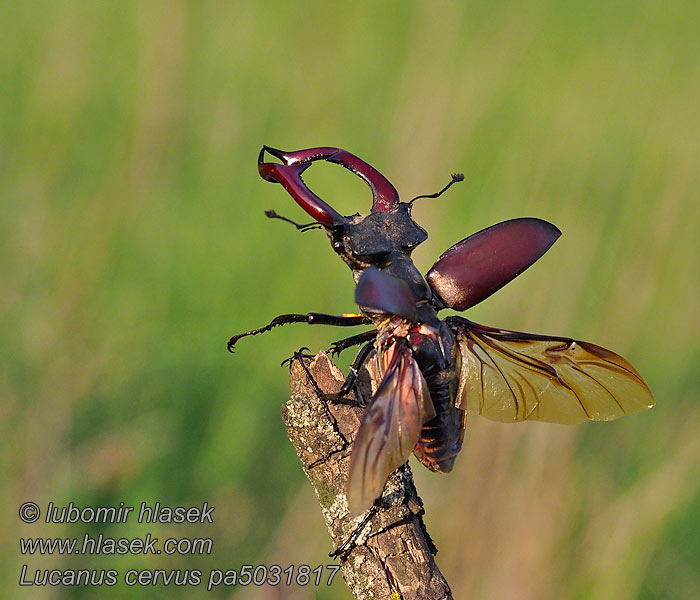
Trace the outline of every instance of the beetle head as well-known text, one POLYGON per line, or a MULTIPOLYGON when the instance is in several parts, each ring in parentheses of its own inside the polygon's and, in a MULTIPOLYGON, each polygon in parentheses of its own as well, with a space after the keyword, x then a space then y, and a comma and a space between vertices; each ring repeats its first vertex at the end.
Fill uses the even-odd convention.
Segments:
POLYGON ((378 257, 396 252, 408 254, 418 245, 427 239, 427 232, 415 222, 410 213, 410 204, 399 202, 391 212, 373 212, 365 216, 359 215, 342 227, 342 237, 345 238, 347 247, 352 255, 371 264, 375 264, 378 257))
POLYGON ((327 230, 335 250, 353 269, 360 269, 380 262, 392 252, 408 253, 427 238, 427 234, 411 217, 411 204, 400 202, 397 190, 379 171, 353 154, 338 148, 321 147, 289 152, 263 146, 258 159, 259 173, 265 180, 280 183, 306 212, 327 230), (343 216, 310 190, 301 178, 302 173, 316 160, 325 160, 345 167, 364 180, 369 186, 374 196, 370 213, 366 215, 343 216), (280 160, 283 164, 265 162, 265 151, 280 160))

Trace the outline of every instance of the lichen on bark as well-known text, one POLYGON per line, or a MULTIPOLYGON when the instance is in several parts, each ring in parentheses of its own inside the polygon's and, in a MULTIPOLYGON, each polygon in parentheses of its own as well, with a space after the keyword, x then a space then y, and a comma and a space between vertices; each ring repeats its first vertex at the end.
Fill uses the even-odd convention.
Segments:
MULTIPOLYGON (((423 524, 424 507, 415 489, 410 468, 406 464, 389 478, 380 502, 381 508, 360 533, 350 552, 341 560, 342 572, 346 583, 358 600, 381 598, 401 598, 405 600, 446 600, 452 598, 450 588, 435 563, 434 555, 437 551, 423 524)), ((339 403, 320 398, 309 381, 307 374, 298 361, 293 361, 290 376, 290 398, 282 407, 281 412, 288 434, 305 471, 315 490, 334 548, 339 548, 363 518, 349 515, 345 493, 350 453, 364 410, 351 396, 339 403)), ((343 373, 333 364, 325 353, 320 353, 308 364, 308 371, 324 394, 336 393, 344 381, 343 373)), ((357 381, 363 398, 372 397, 370 375, 362 370, 357 381)))

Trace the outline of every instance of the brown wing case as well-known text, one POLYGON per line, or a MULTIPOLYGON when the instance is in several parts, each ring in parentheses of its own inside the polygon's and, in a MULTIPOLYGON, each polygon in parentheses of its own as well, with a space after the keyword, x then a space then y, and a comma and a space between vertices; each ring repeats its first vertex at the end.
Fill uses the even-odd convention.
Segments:
POLYGON ((417 322, 416 300, 409 285, 403 280, 389 273, 381 271, 371 266, 365 270, 359 280, 355 292, 355 300, 359 306, 369 308, 400 316, 412 322, 417 322))
POLYGON ((458 310, 464 310, 480 302, 501 288, 530 266, 546 252, 561 234, 555 226, 543 220, 534 218, 519 218, 497 224, 472 235, 459 242, 444 252, 426 275, 426 279, 432 289, 446 306, 458 310))
POLYGON ((378 359, 383 362, 385 374, 363 417, 351 454, 347 496, 350 512, 358 514, 371 506, 382 493, 387 479, 392 472, 406 462, 418 440, 423 423, 435 416, 435 411, 423 376, 409 348, 399 343, 394 343, 378 359))
POLYGON ((652 393, 637 371, 622 357, 600 346, 563 337, 550 337, 485 327, 459 317, 449 317, 448 322, 456 333, 462 358, 460 384, 456 405, 497 421, 510 422, 534 420, 568 424, 578 423, 587 420, 611 420, 655 405, 652 393))

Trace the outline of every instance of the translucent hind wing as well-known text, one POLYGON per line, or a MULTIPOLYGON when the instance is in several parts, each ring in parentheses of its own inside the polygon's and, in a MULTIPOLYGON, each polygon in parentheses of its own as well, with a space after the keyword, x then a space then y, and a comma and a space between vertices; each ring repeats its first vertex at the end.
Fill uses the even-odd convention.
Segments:
POLYGON ((392 472, 407 461, 418 440, 423 423, 436 415, 429 393, 427 385, 410 349, 401 344, 395 343, 381 356, 385 366, 385 373, 382 381, 364 414, 351 454, 347 496, 350 510, 353 514, 358 514, 370 507, 382 493, 387 479, 392 472))
POLYGON ((485 327, 458 317, 450 317, 448 321, 457 335, 462 361, 457 405, 496 421, 511 422, 534 420, 570 424, 591 420, 609 420, 654 406, 654 400, 651 391, 640 375, 625 359, 611 351, 593 344, 562 337, 550 337, 485 327))

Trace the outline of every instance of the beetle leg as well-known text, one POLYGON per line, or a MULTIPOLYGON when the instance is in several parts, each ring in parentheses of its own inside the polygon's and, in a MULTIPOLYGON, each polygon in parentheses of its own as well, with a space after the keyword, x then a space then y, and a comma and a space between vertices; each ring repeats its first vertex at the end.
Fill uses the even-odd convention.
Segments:
POLYGON ((337 316, 318 313, 308 313, 306 314, 286 314, 277 316, 267 325, 261 328, 252 330, 232 336, 228 342, 228 350, 232 352, 234 346, 239 339, 247 336, 256 335, 269 331, 274 327, 291 323, 302 323, 326 325, 339 326, 351 326, 367 324, 371 321, 363 315, 345 315, 337 316))
POLYGON ((367 359, 374 347, 373 341, 364 345, 359 352, 350 368, 350 371, 345 381, 337 393, 327 394, 327 398, 331 401, 338 401, 352 390, 355 386, 359 370, 367 359))
POLYGON ((373 329, 335 342, 333 342, 331 346, 326 352, 334 356, 339 356, 341 352, 350 347, 371 341, 375 338, 378 332, 376 329, 373 329))
POLYGON ((292 358, 298 360, 308 382, 312 386, 317 397, 320 401, 330 421, 333 425, 334 429, 346 444, 345 438, 338 428, 337 420, 330 410, 326 400, 326 396, 320 388, 318 384, 315 380, 304 360, 304 351, 309 349, 303 346, 292 358))
POLYGON ((371 520, 379 511, 379 500, 377 500, 370 508, 367 513, 358 525, 353 530, 344 542, 335 550, 329 554, 329 557, 334 558, 340 558, 341 561, 345 560, 350 552, 355 546, 361 532, 371 520))
POLYGON ((309 353, 304 353, 303 350, 308 348, 303 348, 299 351, 292 354, 292 355, 281 362, 280 365, 282 367, 288 364, 291 371, 292 362, 300 357, 305 360, 311 360, 315 356, 309 353))
MULTIPOLYGON (((313 386, 319 397, 326 401, 337 403, 350 404, 354 403, 345 401, 341 399, 353 389, 356 393, 356 402, 361 406, 366 406, 364 400, 355 385, 359 371, 373 349, 373 343, 368 343, 361 349, 350 368, 350 372, 338 392, 325 394, 321 392, 312 376, 310 372, 305 368, 307 379, 313 386)), ((298 360, 306 366, 302 361, 314 359, 313 355, 303 352, 310 349, 306 347, 303 347, 281 363, 281 367, 288 363, 291 370, 292 361, 298 360)))

